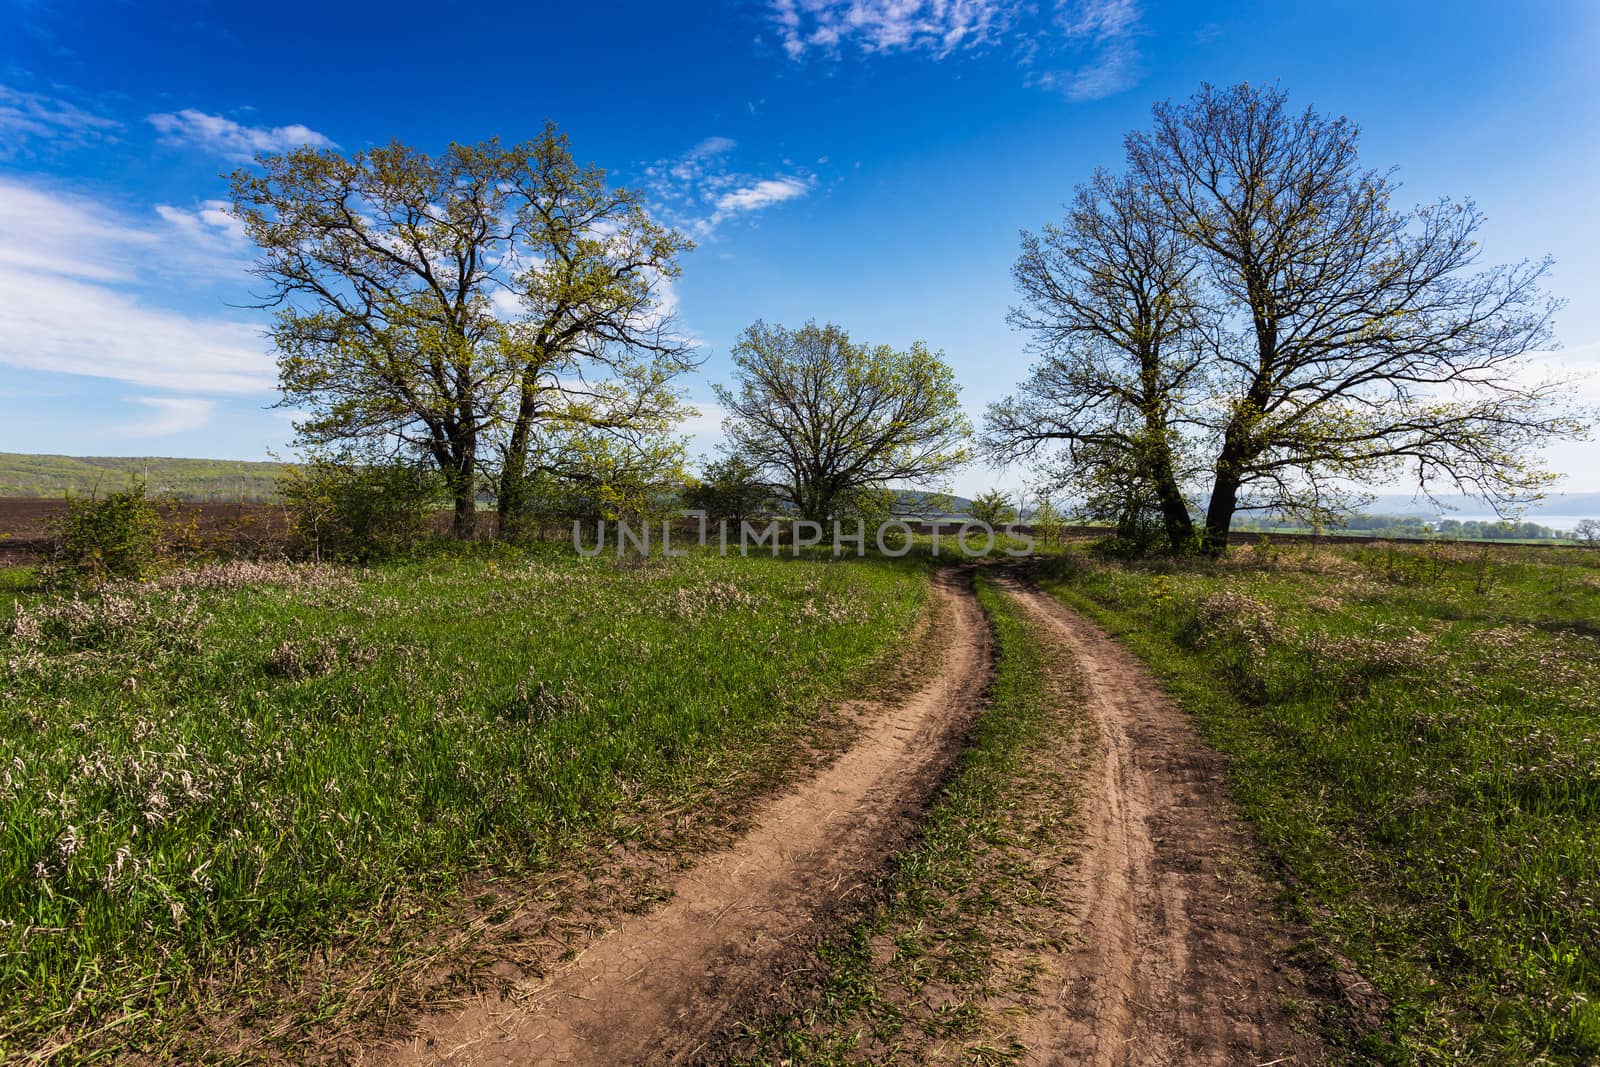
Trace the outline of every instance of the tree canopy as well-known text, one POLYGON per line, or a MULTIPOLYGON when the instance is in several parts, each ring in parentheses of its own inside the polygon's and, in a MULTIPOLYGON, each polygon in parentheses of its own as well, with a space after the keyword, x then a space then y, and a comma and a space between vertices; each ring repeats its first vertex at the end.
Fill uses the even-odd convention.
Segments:
POLYGON ((715 392, 728 413, 723 425, 732 450, 771 482, 775 495, 805 519, 819 522, 872 509, 869 502, 896 481, 919 486, 941 482, 968 460, 970 425, 959 405, 954 374, 941 356, 919 341, 906 350, 854 342, 841 327, 810 322, 795 331, 758 321, 745 330, 731 352, 736 369, 734 388, 718 386, 715 392))
POLYGON ((1156 105, 1152 128, 1128 136, 1126 178, 1098 177, 1081 191, 1065 224, 1025 239, 1016 274, 1025 301, 1014 317, 1045 357, 1014 398, 991 409, 985 441, 1001 461, 1055 442, 1123 493, 1147 493, 1163 513, 1173 548, 1183 548, 1184 524, 1172 501, 1205 497, 1204 546, 1220 553, 1236 511, 1261 508, 1320 520, 1355 503, 1348 484, 1412 479, 1422 490, 1471 491, 1500 506, 1535 497, 1550 477, 1537 465, 1537 447, 1551 436, 1582 432, 1582 423, 1562 407, 1558 384, 1533 380, 1526 354, 1549 344, 1554 303, 1539 290, 1548 260, 1477 269, 1482 213, 1470 203, 1443 201, 1407 210, 1395 207, 1392 175, 1361 166, 1358 128, 1346 118, 1292 110, 1281 90, 1243 85, 1227 89, 1204 86, 1188 103, 1156 105), (1136 238, 1106 242, 1105 229, 1136 238))
POLYGON ((455 502, 457 535, 472 535, 480 474, 499 469, 502 518, 518 516, 526 503, 520 489, 538 427, 554 433, 601 431, 623 442, 660 434, 684 412, 671 379, 694 364, 691 347, 675 334, 668 287, 689 240, 651 222, 633 193, 607 188, 603 171, 574 164, 565 137, 549 124, 538 139, 508 147, 496 141, 452 146, 436 158, 397 143, 345 155, 310 147, 258 158, 260 171, 241 169, 232 178, 233 212, 261 250, 254 272, 268 283, 283 403, 307 414, 297 427, 302 445, 346 447, 377 442, 425 454, 443 473, 455 502))

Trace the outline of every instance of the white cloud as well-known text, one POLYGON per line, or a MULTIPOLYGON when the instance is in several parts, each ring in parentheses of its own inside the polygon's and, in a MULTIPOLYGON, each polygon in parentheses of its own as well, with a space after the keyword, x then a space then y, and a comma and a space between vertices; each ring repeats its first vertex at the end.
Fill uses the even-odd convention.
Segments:
POLYGON ((681 156, 654 162, 643 167, 644 183, 657 213, 670 223, 703 238, 711 235, 723 222, 808 195, 816 185, 816 176, 804 168, 769 177, 738 169, 728 158, 737 146, 733 139, 712 135, 681 156))
POLYGON ((118 428, 120 434, 137 437, 164 437, 201 429, 210 423, 216 405, 211 400, 195 397, 144 396, 127 398, 130 402, 150 408, 153 412, 149 416, 118 428))
POLYGON ((689 439, 689 448, 691 455, 702 457, 713 457, 725 440, 722 424, 728 413, 727 409, 714 402, 704 401, 692 401, 696 414, 685 419, 677 426, 677 431, 689 439))
POLYGON ((258 127, 246 126, 219 115, 211 115, 192 108, 173 113, 150 114, 146 120, 161 133, 163 143, 198 147, 235 161, 248 162, 259 153, 281 152, 306 146, 325 148, 337 147, 336 143, 321 133, 299 124, 275 127, 258 127))
POLYGON ((1141 77, 1141 56, 1134 41, 1141 31, 1138 0, 1080 0, 1063 10, 1061 22, 1068 37, 1085 42, 1092 53, 1088 62, 1053 79, 1071 101, 1086 101, 1105 98, 1133 87, 1141 77))
POLYGON ((0 158, 15 158, 31 141, 42 140, 54 147, 85 144, 98 138, 111 135, 123 125, 116 120, 84 110, 62 99, 23 91, 0 85, 0 158))
MULTIPOLYGON (((203 290, 229 269, 239 269, 242 264, 196 242, 194 231, 163 213, 164 225, 140 225, 94 202, 0 177, 0 292, 0 364, 33 370, 96 376, 169 391, 208 393, 246 393, 270 390, 275 382, 274 366, 257 327, 243 322, 152 306, 138 291, 139 284, 155 281, 178 291, 203 290)), ((194 226, 216 231, 218 224, 203 217, 215 208, 203 206, 192 215, 194 226)))
POLYGON ((868 55, 898 51, 926 51, 941 59, 959 48, 979 46, 994 41, 1007 30, 1027 7, 1016 0, 772 0, 772 14, 784 50, 791 59, 799 59, 812 50, 834 57, 847 44, 868 55))
POLYGON ((724 194, 716 200, 715 205, 719 216, 759 210, 769 206, 806 195, 810 191, 811 183, 792 177, 784 177, 759 181, 724 194))
POLYGON ((693 148, 688 154, 688 158, 697 159, 720 156, 731 151, 737 146, 737 142, 730 138, 722 136, 712 136, 705 139, 693 148))
POLYGON ((814 53, 833 60, 850 50, 862 55, 921 52, 941 60, 957 52, 1004 45, 1014 50, 1019 65, 1029 70, 1028 84, 1058 90, 1074 102, 1098 99, 1131 88, 1142 77, 1141 58, 1135 42, 1141 31, 1140 0, 1057 0, 1053 5, 1021 0, 770 0, 769 8, 782 48, 796 62, 814 53))
POLYGON ((1033 79, 1033 84, 1062 92, 1070 101, 1081 102, 1103 99, 1136 86, 1142 75, 1140 55, 1131 40, 1118 38, 1103 42, 1090 62, 1076 68, 1042 73, 1033 79))
POLYGON ((192 239, 203 242, 217 241, 227 246, 242 248, 247 235, 243 223, 228 212, 229 204, 225 201, 212 199, 200 202, 194 209, 184 209, 169 205, 158 205, 155 210, 159 217, 192 239))
POLYGON ((35 370, 102 377, 155 388, 208 393, 249 393, 270 390, 276 381, 273 364, 259 330, 239 323, 149 307, 131 296, 102 285, 53 276, 0 270, 0 286, 8 295, 0 305, 0 363, 35 370))

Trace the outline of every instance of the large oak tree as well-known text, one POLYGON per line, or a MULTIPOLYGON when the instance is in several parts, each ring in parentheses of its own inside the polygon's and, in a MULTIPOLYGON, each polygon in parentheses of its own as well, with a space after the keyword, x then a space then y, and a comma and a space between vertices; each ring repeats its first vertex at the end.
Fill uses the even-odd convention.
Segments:
POLYGON ((254 270, 268 284, 283 403, 307 414, 298 427, 301 444, 314 447, 382 444, 419 451, 439 466, 454 498, 456 535, 473 535, 480 475, 498 471, 503 527, 513 531, 527 504, 523 483, 539 431, 656 437, 682 413, 672 377, 693 365, 691 348, 675 335, 667 290, 688 240, 651 222, 633 193, 607 188, 603 171, 574 164, 565 138, 548 124, 538 139, 513 146, 454 144, 437 158, 396 143, 347 156, 310 147, 258 158, 259 169, 241 169, 232 178, 233 211, 262 252, 254 270))
MULTIPOLYGON (((1393 177, 1360 164, 1357 127, 1347 119, 1291 109, 1280 90, 1243 85, 1222 90, 1206 86, 1187 103, 1157 105, 1152 129, 1128 136, 1128 185, 1185 256, 1198 261, 1196 299, 1210 314, 1197 317, 1192 342, 1206 349, 1195 375, 1204 388, 1172 392, 1170 424, 1179 427, 1186 448, 1205 458, 1207 477, 1192 487, 1207 498, 1203 543, 1222 552, 1234 514, 1244 508, 1271 509, 1323 518, 1351 503, 1350 484, 1410 480, 1424 491, 1469 491, 1502 506, 1535 496, 1550 477, 1537 464, 1537 447, 1552 436, 1582 432, 1582 424, 1562 409, 1559 385, 1534 380, 1527 354, 1548 344, 1554 303, 1539 290, 1547 260, 1479 270, 1477 240, 1484 216, 1470 203, 1443 201, 1407 210, 1396 207, 1393 177)), ((1081 426, 1073 412, 1113 384, 1118 363, 1097 369, 1076 341, 1070 357, 1087 372, 1053 390, 1038 378, 1024 385, 1018 402, 1081 426)), ((1061 294, 1041 293, 1067 319, 1084 313, 1070 296, 1127 275, 1140 258, 1131 255, 1104 266, 1058 258, 1061 294)), ((1018 440, 1003 418, 991 422, 996 444, 1018 440)), ((1112 292, 1102 308, 1129 295, 1112 292)), ((1036 308, 1040 291, 1023 288, 1036 308)))

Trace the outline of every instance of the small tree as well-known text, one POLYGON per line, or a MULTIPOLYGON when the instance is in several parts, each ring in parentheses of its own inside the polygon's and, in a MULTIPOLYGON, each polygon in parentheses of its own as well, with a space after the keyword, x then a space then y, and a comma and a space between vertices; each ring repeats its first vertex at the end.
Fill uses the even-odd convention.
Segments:
POLYGON ((159 560, 163 522, 156 504, 148 498, 145 482, 135 481, 127 490, 109 493, 103 497, 68 498, 66 514, 50 520, 49 527, 55 542, 49 570, 71 582, 98 585, 113 579, 143 580, 159 560))
POLYGON ((973 518, 990 526, 997 528, 1015 520, 1017 513, 1010 503, 1006 495, 997 490, 989 490, 971 500, 970 512, 973 518))
POLYGON ((716 387, 717 396, 729 413, 723 425, 734 451, 747 459, 803 519, 824 523, 896 481, 922 483, 944 479, 968 460, 969 423, 960 408, 954 374, 943 358, 918 341, 904 351, 852 342, 840 326, 808 323, 796 332, 758 322, 746 329, 732 351, 736 371, 735 388, 716 387))
POLYGON ((625 519, 637 524, 666 519, 676 508, 679 494, 687 476, 684 440, 669 433, 620 435, 585 426, 546 428, 530 458, 531 469, 538 471, 547 495, 543 501, 533 501, 534 514, 547 518, 594 520, 625 519))
POLYGON ((1578 523, 1573 533, 1574 539, 1581 545, 1588 548, 1600 549, 1600 520, 1594 519, 1585 519, 1578 523))
POLYGON ((686 507, 704 511, 710 521, 727 521, 736 529, 747 519, 770 510, 773 494, 771 487, 760 479, 754 465, 738 455, 731 455, 707 465, 701 479, 688 487, 683 495, 686 507))
POLYGON ((1060 543, 1063 535, 1064 521, 1058 509, 1054 506, 1050 489, 1046 487, 1036 491, 1036 503, 1031 522, 1032 527, 1040 540, 1048 544, 1060 543))

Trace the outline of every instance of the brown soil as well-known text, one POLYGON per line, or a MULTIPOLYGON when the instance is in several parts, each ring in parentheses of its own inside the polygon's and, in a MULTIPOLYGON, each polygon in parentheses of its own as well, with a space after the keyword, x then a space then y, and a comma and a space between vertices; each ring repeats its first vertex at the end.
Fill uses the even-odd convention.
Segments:
MULTIPOLYGON (((250 554, 282 550, 288 539, 287 521, 282 506, 270 504, 161 502, 168 541, 181 550, 250 554)), ((51 548, 49 521, 67 513, 67 501, 61 498, 0 498, 0 565, 32 563, 49 555, 51 548)))
POLYGON ((756 811, 752 830, 738 842, 702 861, 680 880, 668 904, 610 930, 550 977, 424 1021, 408 1044, 369 1053, 368 1061, 398 1064, 662 1064, 687 1062, 741 1019, 741 1011, 787 962, 808 953, 832 931, 891 857, 909 841, 927 802, 946 772, 981 701, 989 664, 988 629, 964 578, 946 571, 934 583, 948 629, 943 655, 930 682, 865 725, 856 744, 820 774, 756 811))
POLYGON ((1302 1064, 1322 1062, 1319 1044, 1308 1033, 1314 1020, 1295 1018, 1291 1005, 1312 1002, 1303 977, 1289 959, 1291 933, 1274 918, 1268 889, 1255 867, 1252 838, 1231 811, 1222 758, 1204 746, 1187 719, 1135 657, 1090 623, 1041 592, 1009 582, 1010 590, 1042 624, 1064 638, 1079 666, 1090 729, 1100 733, 1102 751, 1084 786, 1083 851, 1076 872, 1082 891, 1073 945, 1057 960, 1044 1004, 1022 1031, 1030 1063, 1103 1065, 1302 1064))

